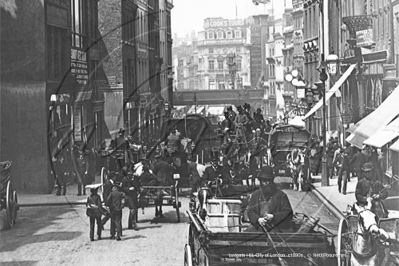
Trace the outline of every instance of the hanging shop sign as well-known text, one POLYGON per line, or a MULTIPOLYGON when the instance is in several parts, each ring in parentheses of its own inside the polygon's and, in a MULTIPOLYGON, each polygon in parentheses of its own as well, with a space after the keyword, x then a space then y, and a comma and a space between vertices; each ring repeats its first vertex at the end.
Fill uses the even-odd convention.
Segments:
POLYGON ((367 29, 359 31, 356 32, 356 36, 357 46, 368 46, 373 44, 374 42, 373 33, 373 29, 371 28, 369 29, 367 29))
POLYGON ((71 49, 71 74, 75 75, 77 82, 84 85, 87 84, 88 78, 87 56, 86 52, 75 49, 71 49))
POLYGON ((77 93, 76 97, 76 101, 81 101, 90 100, 92 95, 92 90, 88 90, 90 91, 82 91, 77 93))
POLYGON ((74 115, 74 137, 75 141, 82 141, 81 121, 81 114, 80 112, 76 112, 74 115))

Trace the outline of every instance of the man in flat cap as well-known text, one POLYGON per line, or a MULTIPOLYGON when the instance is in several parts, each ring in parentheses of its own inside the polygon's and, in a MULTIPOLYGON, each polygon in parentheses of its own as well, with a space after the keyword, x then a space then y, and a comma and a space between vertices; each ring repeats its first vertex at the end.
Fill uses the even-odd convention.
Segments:
POLYGON ((263 166, 258 176, 261 184, 259 190, 253 193, 250 199, 247 209, 248 217, 253 227, 257 230, 262 226, 269 230, 273 229, 282 232, 293 232, 290 222, 293 216, 293 211, 287 195, 278 188, 274 182, 274 171, 272 167, 268 166, 263 166))

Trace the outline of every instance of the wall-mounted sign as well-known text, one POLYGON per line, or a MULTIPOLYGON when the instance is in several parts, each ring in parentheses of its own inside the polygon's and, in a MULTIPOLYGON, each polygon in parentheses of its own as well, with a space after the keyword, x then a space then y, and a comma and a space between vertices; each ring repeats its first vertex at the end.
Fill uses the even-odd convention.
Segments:
POLYGON ((79 50, 75 49, 71 49, 71 74, 75 75, 78 83, 81 84, 87 84, 88 78, 87 57, 87 56, 86 52, 79 50))
POLYGON ((244 20, 240 19, 231 20, 225 19, 208 19, 210 20, 206 20, 204 24, 204 28, 230 27, 237 27, 244 26, 245 24, 244 20))
POLYGON ((366 46, 370 45, 374 43, 373 36, 373 29, 367 29, 365 30, 357 31, 356 34, 357 46, 366 46))

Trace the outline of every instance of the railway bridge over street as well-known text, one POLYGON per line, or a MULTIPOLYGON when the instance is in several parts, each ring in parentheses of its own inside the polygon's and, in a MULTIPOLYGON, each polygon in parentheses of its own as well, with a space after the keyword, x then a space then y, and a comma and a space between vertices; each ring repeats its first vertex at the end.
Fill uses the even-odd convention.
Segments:
POLYGON ((246 89, 244 90, 181 90, 173 92, 173 105, 195 105, 193 104, 202 105, 219 105, 223 104, 228 105, 233 105, 237 106, 246 103, 250 104, 254 108, 261 108, 264 94, 264 91, 260 89, 246 89))

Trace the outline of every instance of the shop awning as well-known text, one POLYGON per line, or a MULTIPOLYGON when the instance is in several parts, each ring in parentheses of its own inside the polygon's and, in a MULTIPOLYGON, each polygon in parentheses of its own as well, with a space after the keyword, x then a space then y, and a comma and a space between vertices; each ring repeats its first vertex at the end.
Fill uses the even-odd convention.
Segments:
POLYGON ((224 109, 226 108, 222 107, 210 107, 209 106, 208 111, 211 115, 223 115, 224 109))
POLYGON ((390 123, 399 113, 399 106, 398 102, 399 96, 399 85, 387 98, 384 102, 382 102, 378 108, 370 114, 357 123, 358 127, 356 129, 352 134, 354 135, 351 139, 347 138, 346 140, 355 146, 361 148, 366 140, 390 123))
MULTIPOLYGON (((327 102, 337 91, 341 85, 342 85, 352 72, 356 66, 355 64, 352 64, 340 78, 333 86, 329 91, 325 93, 326 101, 327 102)), ((306 120, 308 118, 319 109, 323 106, 323 99, 320 99, 315 105, 303 118, 303 120, 306 120)))
POLYGON ((389 149, 395 151, 395 152, 399 152, 399 140, 397 141, 389 147, 389 149))
POLYGON ((399 136, 399 118, 397 118, 387 126, 380 130, 365 141, 364 140, 364 144, 379 148, 380 148, 395 138, 399 136))
POLYGON ((197 114, 201 113, 204 109, 206 107, 202 106, 200 107, 198 107, 196 111, 196 115, 197 114))

